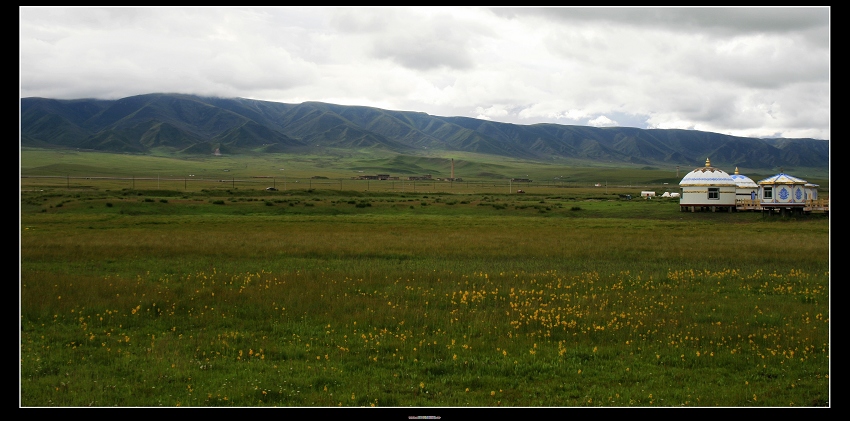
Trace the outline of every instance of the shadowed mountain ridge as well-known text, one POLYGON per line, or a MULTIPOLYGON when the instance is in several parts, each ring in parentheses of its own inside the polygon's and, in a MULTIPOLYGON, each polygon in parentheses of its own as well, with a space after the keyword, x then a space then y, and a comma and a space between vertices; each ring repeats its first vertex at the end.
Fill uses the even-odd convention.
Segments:
POLYGON ((322 148, 351 149, 373 148, 404 154, 462 151, 542 161, 564 158, 579 160, 654 165, 702 166, 708 156, 715 165, 767 168, 787 166, 829 167, 829 141, 814 139, 767 139, 739 137, 701 131, 674 129, 642 129, 627 127, 597 127, 550 124, 519 125, 464 117, 444 117, 409 111, 395 111, 363 106, 347 106, 317 102, 289 104, 239 98, 211 98, 181 94, 146 94, 114 100, 21 98, 21 146, 73 148, 115 152, 194 154, 209 154, 217 151, 231 153, 320 152, 322 148))

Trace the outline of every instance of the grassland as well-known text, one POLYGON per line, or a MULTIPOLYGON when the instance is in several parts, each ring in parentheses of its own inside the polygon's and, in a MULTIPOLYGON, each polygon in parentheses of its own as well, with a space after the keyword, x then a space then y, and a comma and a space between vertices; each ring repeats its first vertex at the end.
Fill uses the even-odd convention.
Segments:
MULTIPOLYGON (((552 184, 522 195, 503 192, 402 191, 301 187, 269 192, 260 186, 200 186, 196 189, 148 185, 128 186, 95 179, 72 186, 22 178, 20 229, 20 402, 22 406, 376 406, 380 407, 769 406, 830 406, 830 267, 829 218, 823 215, 769 218, 757 213, 688 213, 669 200, 621 200, 621 190, 552 184)), ((99 165, 81 161, 87 174, 99 165)))
MULTIPOLYGON (((23 148, 21 152, 20 171, 22 176, 38 176, 69 177, 74 181, 97 176, 120 177, 125 180, 109 188, 144 188, 132 185, 132 180, 151 180, 153 188, 195 191, 215 186, 202 180, 212 181, 242 179, 241 185, 257 187, 249 180, 266 182, 273 180, 282 185, 285 180, 307 182, 315 177, 324 177, 329 188, 338 189, 338 180, 349 180, 355 176, 384 173, 403 178, 428 174, 436 178, 451 177, 451 157, 455 166, 454 176, 473 183, 506 185, 511 178, 530 178, 536 181, 533 186, 591 187, 598 183, 604 186, 645 187, 663 188, 665 182, 676 191, 683 176, 693 169, 685 166, 607 165, 603 162, 576 162, 561 160, 538 162, 468 153, 454 153, 450 156, 434 155, 404 156, 373 151, 329 150, 325 154, 312 156, 276 154, 249 156, 218 156, 166 157, 23 148), (156 188, 155 180, 160 180, 160 186, 156 188), (174 180, 166 185, 166 180, 174 180)), ((819 185, 827 193, 829 188, 828 168, 786 168, 781 170, 819 185)), ((739 171, 756 181, 777 174, 780 170, 751 169, 741 167, 739 171)), ((344 185, 344 190, 355 190, 355 184, 344 185)), ((736 168, 720 167, 731 175, 736 168)), ((444 190, 458 187, 458 183, 450 184, 444 190)), ((56 183, 65 186, 64 179, 56 183)))

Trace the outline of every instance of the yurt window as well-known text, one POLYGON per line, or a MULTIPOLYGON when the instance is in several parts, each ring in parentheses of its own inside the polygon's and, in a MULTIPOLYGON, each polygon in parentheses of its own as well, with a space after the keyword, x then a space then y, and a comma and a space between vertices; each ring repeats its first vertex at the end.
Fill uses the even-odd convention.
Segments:
POLYGON ((719 200, 719 188, 710 188, 712 187, 708 188, 708 199, 713 200, 719 200))
POLYGON ((772 187, 764 187, 764 191, 763 196, 764 199, 772 199, 772 187))

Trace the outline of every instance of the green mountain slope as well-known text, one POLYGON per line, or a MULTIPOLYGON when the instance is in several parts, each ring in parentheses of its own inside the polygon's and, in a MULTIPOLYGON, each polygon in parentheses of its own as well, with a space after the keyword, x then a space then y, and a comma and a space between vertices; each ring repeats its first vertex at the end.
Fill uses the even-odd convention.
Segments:
POLYGON ((215 151, 228 154, 320 151, 324 148, 345 149, 372 149, 409 155, 458 152, 470 152, 532 160, 567 159, 652 165, 700 166, 708 156, 717 165, 769 168, 788 166, 829 167, 829 141, 813 139, 767 139, 745 138, 691 130, 670 130, 611 127, 604 128, 550 124, 519 125, 462 117, 438 117, 419 112, 385 110, 371 107, 338 105, 316 102, 288 104, 237 98, 210 98, 180 94, 147 94, 115 100, 60 100, 41 98, 21 98, 21 146, 74 148, 118 152, 151 153, 209 154, 215 151))

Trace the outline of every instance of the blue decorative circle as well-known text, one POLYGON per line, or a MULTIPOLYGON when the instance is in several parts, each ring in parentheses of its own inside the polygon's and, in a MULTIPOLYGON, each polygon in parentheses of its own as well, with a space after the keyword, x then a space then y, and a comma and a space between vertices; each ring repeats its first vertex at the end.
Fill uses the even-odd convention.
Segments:
POLYGON ((790 194, 788 191, 785 187, 782 187, 779 193, 779 197, 784 201, 789 199, 790 194))

